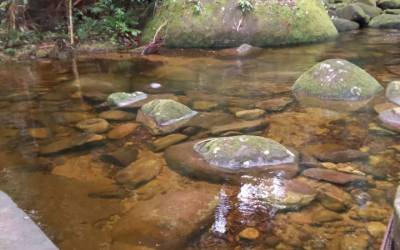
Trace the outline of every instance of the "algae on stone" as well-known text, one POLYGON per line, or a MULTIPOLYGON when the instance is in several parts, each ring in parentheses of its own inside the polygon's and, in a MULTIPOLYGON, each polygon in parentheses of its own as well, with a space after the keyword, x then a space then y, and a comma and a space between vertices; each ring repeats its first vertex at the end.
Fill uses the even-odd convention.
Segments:
POLYGON ((179 47, 183 48, 196 47, 210 48, 215 47, 234 47, 246 43, 256 46, 271 46, 315 42, 326 40, 336 36, 337 32, 320 0, 297 0, 290 4, 286 4, 279 1, 264 1, 258 0, 253 3, 254 8, 251 12, 243 14, 238 7, 236 0, 224 0, 217 2, 206 0, 198 0, 199 4, 202 8, 199 14, 193 14, 193 3, 183 0, 165 0, 143 32, 143 41, 150 41, 156 31, 164 22, 168 23, 163 30, 164 43, 168 47, 179 47))

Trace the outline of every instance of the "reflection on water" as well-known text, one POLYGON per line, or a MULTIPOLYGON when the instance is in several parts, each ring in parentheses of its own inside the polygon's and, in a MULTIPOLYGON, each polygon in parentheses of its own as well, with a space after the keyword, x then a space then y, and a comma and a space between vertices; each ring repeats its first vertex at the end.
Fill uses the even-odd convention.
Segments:
MULTIPOLYGON (((392 209, 392 202, 400 164, 399 136, 381 128, 373 106, 385 101, 382 95, 362 109, 353 113, 335 112, 319 108, 303 107, 292 101, 291 86, 298 77, 317 62, 330 58, 346 59, 365 69, 383 85, 399 78, 394 60, 400 56, 400 33, 362 30, 358 33, 341 35, 337 41, 298 47, 264 49, 257 55, 250 58, 227 57, 216 51, 166 51, 164 55, 152 55, 144 58, 109 54, 77 59, 73 62, 41 61, 29 64, 1 65, 0 73, 0 189, 8 193, 44 230, 61 249, 126 249, 128 242, 113 242, 114 228, 125 219, 125 213, 138 204, 156 199, 162 195, 189 188, 211 193, 217 187, 219 200, 211 224, 189 218, 207 229, 192 231, 190 226, 178 229, 177 238, 187 237, 186 249, 232 249, 239 246, 243 249, 378 249, 392 209), (135 124, 134 117, 138 108, 126 109, 129 115, 109 120, 113 137, 108 130, 93 142, 75 126, 79 121, 98 117, 109 94, 121 91, 142 91, 150 95, 166 94, 192 108, 197 104, 203 112, 197 123, 181 130, 189 139, 209 138, 209 127, 239 122, 233 115, 238 111, 255 108, 256 103, 274 99, 264 118, 270 124, 265 130, 240 130, 247 134, 266 136, 302 154, 301 168, 330 168, 317 178, 299 176, 291 180, 280 178, 243 177, 241 186, 202 182, 170 170, 163 160, 162 153, 150 153, 151 145, 159 143, 146 129, 135 124), (368 153, 368 158, 350 160, 342 165, 337 163, 326 164, 327 153, 351 149, 368 153), (122 167, 101 161, 106 154, 121 165, 126 165, 135 160, 135 169, 129 169, 129 186, 116 175, 122 167), (366 175, 364 182, 353 182, 350 177, 344 186, 336 181, 350 170, 366 175), (258 230, 259 236, 255 239, 241 231, 247 228, 258 230), (58 148, 50 147, 44 154, 43 147, 55 142, 58 148), (121 152, 121 148, 129 150, 123 152, 140 151, 139 156, 121 152)), ((177 203, 171 210, 183 216, 195 214, 184 209, 194 209, 177 203)), ((238 135, 237 131, 228 131, 223 135, 238 135)))

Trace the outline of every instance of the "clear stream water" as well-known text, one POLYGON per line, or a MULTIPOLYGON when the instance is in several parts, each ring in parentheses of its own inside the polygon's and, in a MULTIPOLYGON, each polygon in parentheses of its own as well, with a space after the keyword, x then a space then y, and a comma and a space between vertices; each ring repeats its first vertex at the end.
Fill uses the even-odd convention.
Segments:
MULTIPOLYGON (((149 183, 135 190, 122 188, 112 181, 118 167, 107 165, 100 171, 91 169, 103 164, 98 160, 101 154, 114 150, 128 143, 146 152, 146 144, 154 139, 143 127, 121 140, 109 140, 96 147, 82 147, 76 150, 49 156, 41 156, 37 153, 41 145, 56 138, 67 138, 78 132, 73 126, 83 117, 95 117, 98 113, 93 103, 82 97, 86 93, 110 93, 120 91, 142 91, 148 93, 164 93, 175 94, 183 102, 190 103, 196 100, 213 99, 225 103, 212 112, 229 112, 255 102, 276 97, 291 97, 290 87, 301 74, 316 63, 329 58, 340 58, 349 60, 369 72, 384 86, 400 77, 400 58, 400 31, 363 30, 358 32, 342 34, 337 40, 325 43, 283 48, 269 48, 250 58, 235 58, 216 51, 188 50, 167 51, 163 54, 137 58, 129 53, 82 56, 73 61, 56 61, 40 60, 35 62, 0 65, 0 189, 9 194, 33 219, 61 249, 110 249, 112 227, 121 214, 131 205, 172 189, 187 179, 176 177, 176 173, 166 169, 156 184, 149 183), (51 169, 79 156, 90 156, 92 160, 83 164, 80 170, 65 171, 56 175, 51 169), (43 139, 32 137, 32 128, 47 128, 43 139), (71 82, 80 83, 81 88, 71 91, 71 82), (162 87, 155 89, 150 87, 150 83, 160 83, 162 87)), ((216 216, 217 220, 228 220, 229 228, 221 233, 206 231, 188 243, 187 249, 345 249, 344 238, 353 237, 352 242, 360 247, 355 249, 378 249, 381 242, 381 235, 373 235, 372 227, 386 225, 391 213, 392 202, 400 169, 400 152, 393 147, 400 144, 399 136, 384 136, 367 129, 377 122, 377 115, 371 106, 350 114, 335 114, 334 120, 328 111, 319 109, 310 110, 295 102, 283 111, 265 114, 272 124, 268 128, 257 133, 271 138, 300 151, 312 152, 329 148, 361 149, 371 155, 365 171, 372 185, 362 184, 336 187, 352 196, 352 207, 340 213, 342 219, 316 225, 313 216, 323 209, 317 200, 301 210, 273 212, 261 209, 258 202, 242 203, 240 197, 246 187, 235 187, 219 186, 225 195, 220 201, 228 203, 230 207, 241 207, 246 213, 233 212, 226 219, 216 216), (352 209, 362 209, 368 204, 373 204, 372 213, 383 215, 379 218, 367 217, 355 220, 351 218, 352 209), (245 227, 256 227, 262 236, 254 241, 239 240, 236 236, 245 227)), ((384 96, 379 96, 375 103, 384 102, 384 96)), ((221 227, 221 221, 216 221, 213 228, 221 227)), ((203 137, 200 132, 193 137, 203 137)), ((111 122, 113 126, 121 122, 111 122)))

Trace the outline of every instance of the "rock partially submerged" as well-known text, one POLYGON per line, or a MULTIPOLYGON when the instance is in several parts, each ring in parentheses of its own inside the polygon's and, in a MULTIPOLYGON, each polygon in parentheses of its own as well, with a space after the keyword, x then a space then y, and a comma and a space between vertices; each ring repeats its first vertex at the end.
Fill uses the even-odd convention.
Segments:
POLYGON ((396 132, 400 132, 400 107, 395 107, 397 108, 388 109, 384 111, 379 114, 379 118, 383 126, 384 126, 387 128, 396 132))
POLYGON ((390 101, 398 105, 400 105, 400 81, 391 81, 387 87, 386 92, 386 98, 390 101))
POLYGON ((287 177, 292 177, 298 173, 297 155, 278 143, 272 140, 263 137, 242 135, 244 136, 238 136, 215 138, 185 143, 169 147, 165 152, 165 157, 167 162, 170 167, 184 174, 199 178, 216 181, 228 181, 235 182, 239 181, 242 175, 267 176, 274 176, 278 174, 287 177))
POLYGON ((143 92, 137 91, 132 93, 121 92, 117 92, 112 94, 108 96, 107 101, 109 104, 115 106, 120 107, 124 107, 132 104, 145 99, 149 96, 143 92))
POLYGON ((198 113, 192 110, 186 106, 180 103, 173 100, 163 99, 157 99, 146 104, 142 106, 138 113, 137 121, 142 123, 149 129, 151 133, 155 135, 166 134, 170 133, 180 128, 198 113))
POLYGON ((114 228, 113 237, 113 242, 123 242, 132 245, 139 245, 161 249, 183 249, 191 238, 199 234, 205 229, 212 225, 214 212, 219 200, 217 190, 209 190, 205 191, 197 190, 183 190, 172 192, 158 196, 150 200, 137 203, 126 215, 125 214, 114 228))
POLYGON ((314 66, 303 74, 295 83, 293 87, 293 91, 297 99, 307 105, 324 107, 332 109, 349 110, 356 110, 364 106, 373 98, 381 92, 384 88, 374 78, 365 71, 357 66, 345 60, 339 59, 329 59, 314 66))
POLYGON ((30 219, 28 215, 15 204, 8 195, 0 191, 0 249, 15 250, 23 249, 38 250, 56 250, 58 249, 37 225, 30 219))
POLYGON ((345 173, 327 169, 315 168, 311 168, 304 171, 303 170, 303 175, 305 176, 313 179, 326 181, 332 183, 344 185, 352 183, 367 183, 367 181, 366 177, 358 175, 350 174, 345 173))

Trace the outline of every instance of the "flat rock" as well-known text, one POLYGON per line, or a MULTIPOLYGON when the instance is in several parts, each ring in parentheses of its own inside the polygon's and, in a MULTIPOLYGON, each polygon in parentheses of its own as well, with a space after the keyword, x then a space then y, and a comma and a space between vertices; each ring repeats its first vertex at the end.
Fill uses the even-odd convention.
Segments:
POLYGON ((273 176, 279 173, 283 176, 290 178, 297 174, 298 170, 297 159, 297 155, 278 143, 263 137, 253 136, 234 136, 230 137, 223 137, 189 142, 176 145, 170 147, 163 152, 169 167, 183 174, 207 180, 237 182, 239 181, 242 175, 267 176, 273 176))
POLYGON ((287 97, 283 97, 279 98, 276 98, 263 101, 257 102, 255 106, 260 109, 262 109, 269 112, 275 112, 284 110, 287 107, 294 101, 293 98, 287 97))
POLYGON ((221 112, 202 112, 197 115, 185 124, 185 126, 190 127, 195 127, 203 129, 210 129, 210 128, 215 126, 219 126, 232 123, 235 120, 233 115, 227 113, 221 112))
POLYGON ((261 109, 253 109, 251 110, 242 110, 235 113, 235 116, 240 119, 247 120, 255 120, 260 118, 265 115, 265 111, 261 109))
POLYGON ((83 120, 76 124, 76 127, 81 130, 88 133, 102 133, 108 130, 109 126, 109 124, 106 120, 99 118, 90 118, 92 119, 83 120))
POLYGON ((114 227, 113 238, 113 242, 122 242, 133 245, 139 245, 161 249, 183 249, 191 238, 199 234, 210 226, 214 220, 214 211, 219 202, 218 193, 218 189, 205 191, 199 190, 186 190, 170 192, 164 195, 160 195, 150 200, 137 203, 114 227))
POLYGON ((216 102, 210 101, 194 101, 192 107, 194 110, 201 111, 210 111, 217 108, 220 105, 216 102))
POLYGON ((400 107, 395 107, 397 108, 388 109, 380 113, 379 114, 379 119, 383 126, 395 132, 400 132, 400 107))
POLYGON ((29 131, 28 132, 31 137, 37 139, 44 139, 49 137, 50 136, 50 132, 49 129, 45 128, 31 128, 27 130, 29 131))
POLYGON ((39 154, 44 155, 46 155, 60 152, 78 147, 89 144, 92 144, 104 141, 105 137, 101 135, 95 134, 77 134, 66 138, 57 139, 54 141, 44 145, 40 146, 39 150, 39 154))
POLYGON ((189 137, 183 134, 172 134, 164 137, 159 138, 150 144, 152 149, 157 152, 165 149, 172 145, 176 144, 185 140, 189 137))
POLYGON ((365 177, 357 175, 348 174, 332 170, 326 169, 315 168, 312 168, 304 170, 302 174, 307 177, 314 179, 321 180, 337 184, 346 185, 344 184, 349 184, 355 182, 362 182, 364 183, 368 181, 365 177))
POLYGON ((24 249, 35 250, 56 250, 58 249, 45 234, 29 217, 24 211, 17 206, 8 195, 0 191, 0 249, 9 250, 20 250, 24 249))
POLYGON ((118 110, 113 110, 109 111, 100 112, 99 117, 109 121, 126 121, 133 120, 137 117, 136 116, 134 113, 118 110))
POLYGON ((165 163, 161 156, 150 152, 145 152, 147 153, 142 153, 139 159, 117 173, 116 178, 117 183, 126 185, 135 188, 146 183, 150 181, 159 175, 165 163))
POLYGON ((137 148, 131 147, 127 148, 123 147, 113 152, 104 154, 100 157, 101 160, 105 162, 110 163, 114 165, 122 167, 126 167, 137 159, 139 152, 137 148))
POLYGON ((121 139, 127 136, 135 131, 140 125, 141 124, 135 123, 124 123, 126 124, 122 124, 118 125, 111 130, 107 133, 107 137, 110 139, 116 140, 117 139, 121 139))
POLYGON ((232 131, 249 132, 265 128, 267 126, 267 122, 264 120, 256 120, 252 121, 247 121, 235 122, 230 124, 218 126, 211 127, 210 131, 212 135, 218 135, 227 132, 232 131))
POLYGON ((338 213, 329 210, 323 209, 321 209, 317 211, 316 210, 312 217, 312 223, 318 225, 324 224, 324 223, 337 221, 342 220, 342 216, 338 213))
POLYGON ((356 150, 348 149, 349 150, 344 150, 329 152, 322 152, 314 153, 314 155, 318 160, 326 162, 341 163, 345 162, 349 162, 359 160, 363 160, 367 159, 369 155, 367 153, 356 150))
POLYGON ((360 27, 360 25, 356 22, 347 19, 335 17, 332 20, 338 32, 345 32, 354 30, 358 30, 360 27))
POLYGON ((321 204, 326 208, 333 211, 338 212, 342 212, 348 208, 353 204, 351 195, 340 188, 334 185, 327 183, 319 183, 317 189, 319 193, 318 198, 321 204))
POLYGON ((393 103, 387 102, 383 103, 380 103, 376 105, 374 105, 374 111, 379 114, 380 113, 388 109, 391 109, 397 107, 397 105, 393 103))

